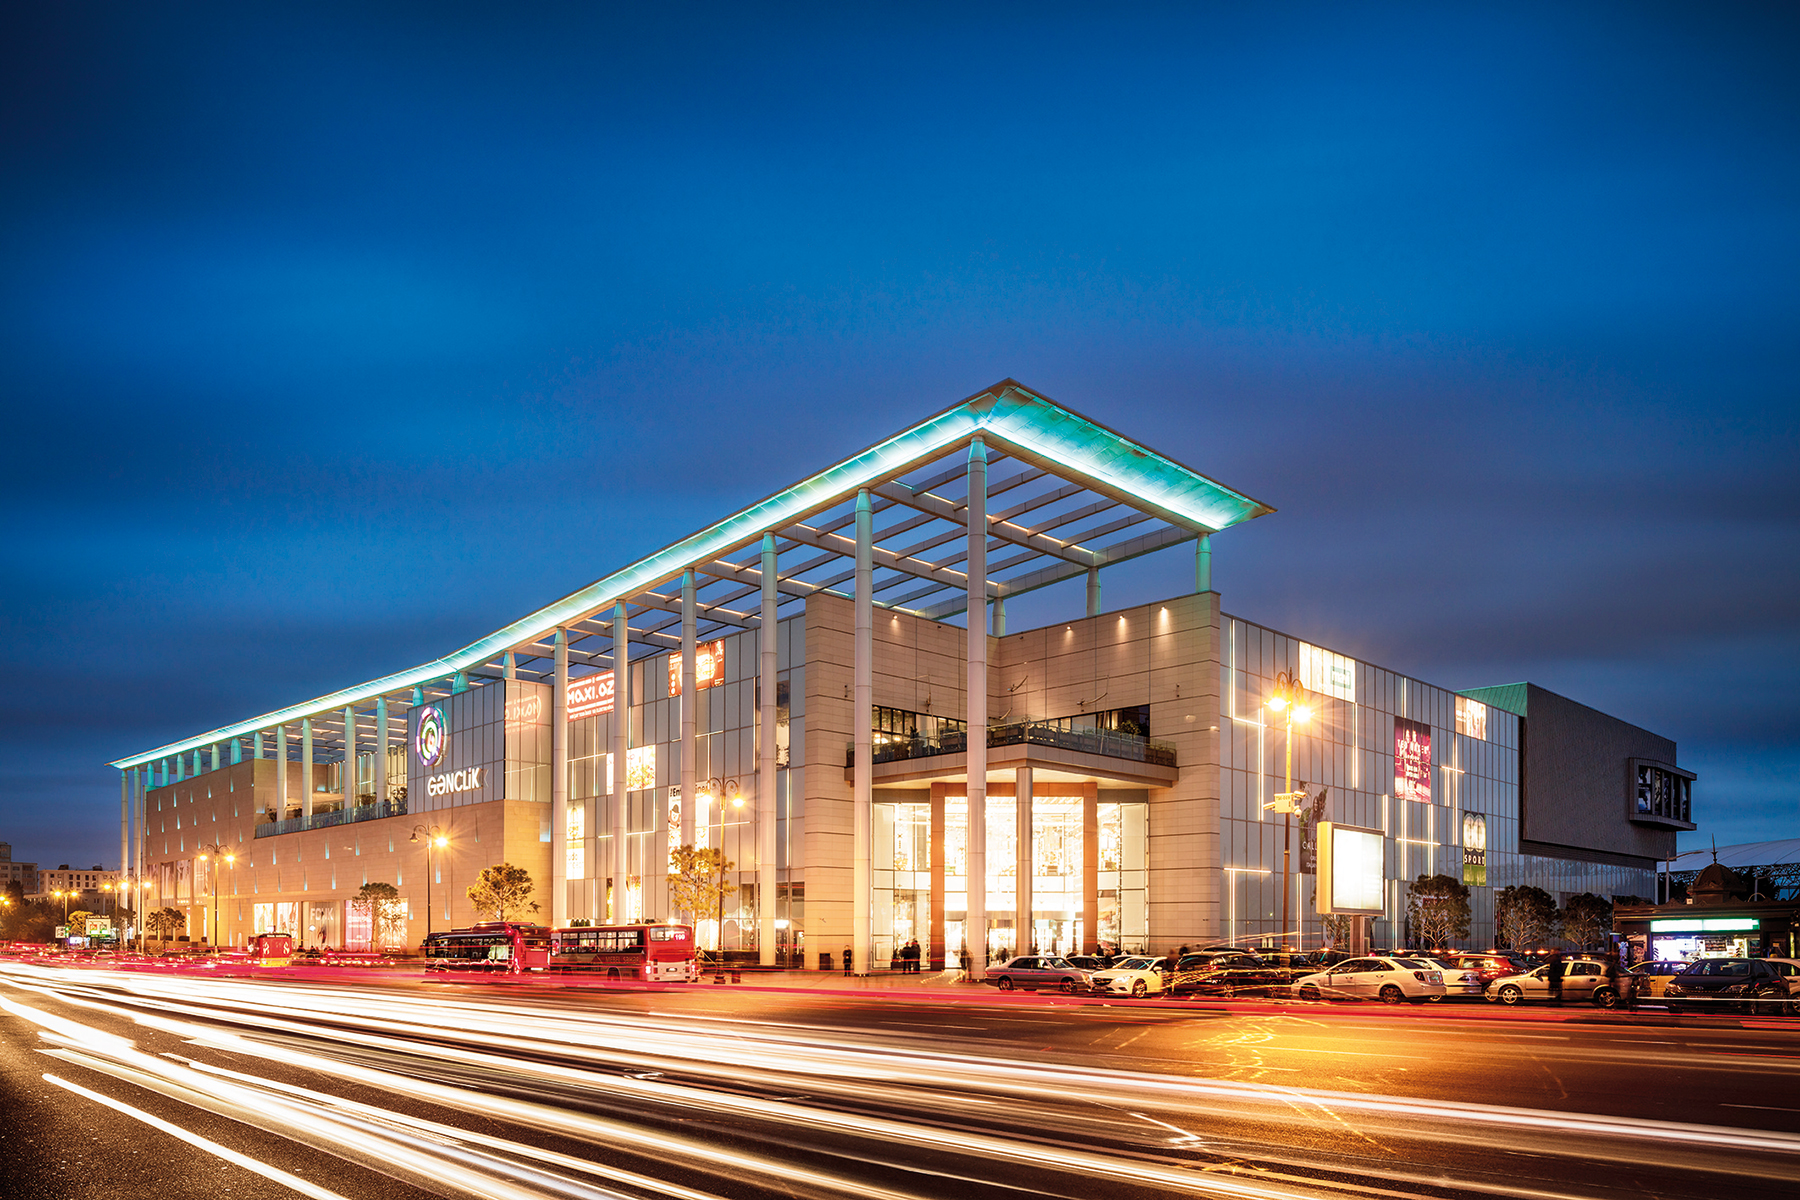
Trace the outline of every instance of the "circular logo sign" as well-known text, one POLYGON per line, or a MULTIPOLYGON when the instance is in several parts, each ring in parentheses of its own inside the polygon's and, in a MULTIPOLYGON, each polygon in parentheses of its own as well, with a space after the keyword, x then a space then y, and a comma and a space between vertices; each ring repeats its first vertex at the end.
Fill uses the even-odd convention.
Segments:
POLYGON ((429 705, 420 710, 415 735, 415 751, 422 767, 428 769, 437 765, 448 751, 449 733, 442 707, 438 705, 429 705))

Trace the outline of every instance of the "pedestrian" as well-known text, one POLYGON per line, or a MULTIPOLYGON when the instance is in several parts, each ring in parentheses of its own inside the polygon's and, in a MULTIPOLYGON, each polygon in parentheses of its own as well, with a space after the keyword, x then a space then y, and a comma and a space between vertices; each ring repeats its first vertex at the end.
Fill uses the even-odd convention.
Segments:
POLYGON ((1552 1004, 1559 1006, 1563 1003, 1563 981, 1567 966, 1560 951, 1552 950, 1545 969, 1549 988, 1549 997, 1552 1004))
POLYGON ((1611 998, 1608 1006, 1617 1006, 1620 1002, 1621 973, 1617 956, 1609 954, 1606 958, 1604 969, 1604 973, 1606 980, 1606 989, 1611 998))
POLYGON ((850 977, 853 973, 853 955, 852 946, 846 945, 843 951, 843 974, 850 977))
POLYGON ((922 947, 915 937, 909 944, 909 971, 914 974, 919 973, 922 954, 922 947))
POLYGON ((959 960, 963 980, 967 981, 971 976, 972 964, 972 956, 966 945, 959 951, 959 960))

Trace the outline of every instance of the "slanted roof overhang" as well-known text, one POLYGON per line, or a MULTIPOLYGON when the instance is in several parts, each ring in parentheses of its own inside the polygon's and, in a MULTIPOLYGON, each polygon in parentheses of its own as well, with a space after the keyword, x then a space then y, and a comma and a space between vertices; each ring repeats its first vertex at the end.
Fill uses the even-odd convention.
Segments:
MULTIPOLYGON (((675 640, 666 630, 679 624, 679 578, 692 567, 712 592, 698 600, 705 633, 757 626, 761 569, 754 552, 764 534, 775 534, 791 564, 797 551, 805 560, 780 569, 777 587, 784 605, 821 591, 843 595, 854 539, 836 531, 849 523, 847 517, 807 524, 869 488, 882 508, 911 516, 876 533, 877 603, 937 620, 966 609, 966 574, 957 566, 966 502, 937 494, 962 476, 956 468, 907 484, 906 476, 981 439, 993 458, 1016 460, 1024 471, 990 475, 990 498, 1047 479, 1067 482, 1012 505, 989 503, 989 596, 1014 595, 1228 527, 1275 510, 1133 440, 1047 399, 1007 379, 441 658, 110 763, 123 770, 438 683, 461 673, 492 679, 492 663, 506 655, 547 658, 557 629, 605 645, 614 602, 629 604, 632 645, 660 652, 675 640), (1090 547, 1085 542, 1153 520, 1163 524, 1110 545, 1090 547), (1102 517, 1112 518, 1069 537, 1064 526, 1102 517), (950 553, 935 562, 922 555, 940 545, 950 553), (904 596, 890 594, 901 583, 916 585, 904 596), (1021 517, 1034 511, 1044 514, 1035 526, 1021 517), (741 562, 731 560, 748 546, 754 551, 741 562), (908 545, 886 545, 905 534, 908 545)), ((571 663, 598 666, 599 651, 572 654, 571 663)))

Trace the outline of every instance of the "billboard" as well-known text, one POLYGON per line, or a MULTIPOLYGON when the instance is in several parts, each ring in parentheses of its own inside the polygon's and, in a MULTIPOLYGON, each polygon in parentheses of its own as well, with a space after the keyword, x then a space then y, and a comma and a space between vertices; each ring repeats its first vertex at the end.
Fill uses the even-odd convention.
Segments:
POLYGON ((1381 916, 1384 911, 1385 877, 1385 838, 1382 831, 1358 828, 1330 822, 1322 822, 1317 826, 1319 854, 1316 897, 1319 913, 1381 916))
POLYGON ((572 721, 595 715, 611 713, 614 707, 614 672, 607 671, 568 680, 566 695, 566 718, 572 721))
POLYGON ((1356 698, 1355 681, 1355 660, 1302 642, 1299 647, 1300 678, 1303 686, 1310 690, 1340 699, 1354 702, 1356 698))
POLYGON ((1465 885, 1484 886, 1488 883, 1485 857, 1487 846, 1487 828, 1486 817, 1480 814, 1464 813, 1462 820, 1463 869, 1462 881, 1465 885))
POLYGON ((1455 719, 1457 732, 1476 739, 1486 740, 1487 734, 1488 710, 1487 705, 1458 695, 1455 699, 1455 719))
MULTIPOLYGON (((724 646, 723 639, 697 645, 695 670, 697 691, 719 686, 723 681, 724 667, 724 646)), ((671 654, 669 658, 669 693, 671 697, 680 696, 683 670, 683 657, 679 654, 671 654)))
POLYGON ((1395 776, 1394 795, 1397 800, 1415 801, 1428 804, 1432 802, 1431 726, 1396 716, 1394 723, 1394 764, 1395 776))
MULTIPOLYGON (((626 790, 632 791, 653 789, 657 787, 657 770, 656 745, 628 748, 626 756, 626 790)), ((608 753, 606 757, 605 778, 607 795, 613 794, 613 772, 614 754, 608 753)))

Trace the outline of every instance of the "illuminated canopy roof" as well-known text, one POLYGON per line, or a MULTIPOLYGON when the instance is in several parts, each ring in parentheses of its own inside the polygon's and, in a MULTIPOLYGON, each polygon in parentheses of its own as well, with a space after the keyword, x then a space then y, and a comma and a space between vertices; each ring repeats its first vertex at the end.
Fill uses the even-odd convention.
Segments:
MULTIPOLYGON (((700 638, 760 625, 761 537, 768 532, 778 539, 780 616, 818 591, 849 597, 854 578, 854 503, 859 489, 869 488, 874 512, 874 604, 940 621, 966 610, 966 450, 978 434, 988 449, 988 593, 997 598, 1018 595, 1230 527, 1273 509, 1006 379, 994 386, 437 660, 113 762, 123 769, 198 750, 312 716, 316 748, 322 762, 346 751, 343 710, 385 698, 402 715, 414 688, 441 695, 459 673, 474 683, 501 677, 508 652, 521 679, 551 676, 554 632, 567 630, 572 676, 611 667, 611 613, 616 600, 627 602, 632 655, 680 648, 681 574, 694 568, 700 638)), ((355 713, 357 747, 374 747, 374 716, 355 713)))

